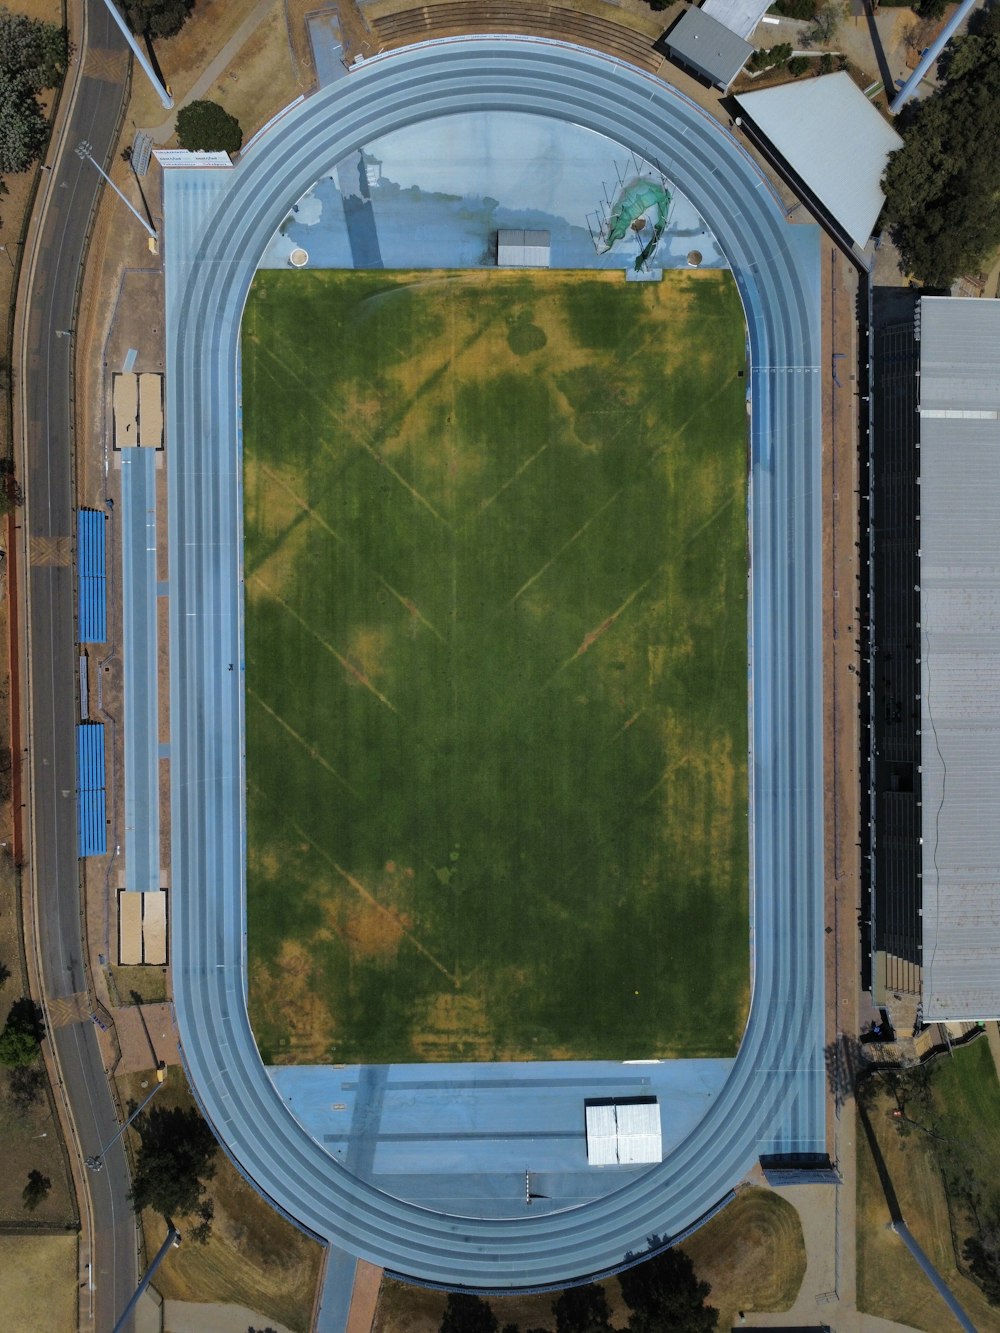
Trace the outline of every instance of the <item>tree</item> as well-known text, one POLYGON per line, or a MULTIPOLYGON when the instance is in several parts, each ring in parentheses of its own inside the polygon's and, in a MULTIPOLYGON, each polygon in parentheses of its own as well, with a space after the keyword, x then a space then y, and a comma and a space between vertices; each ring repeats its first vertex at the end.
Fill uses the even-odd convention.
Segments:
POLYGON ((193 4, 193 0, 126 0, 123 7, 127 21, 135 33, 153 38, 168 38, 179 32, 189 15, 193 4))
POLYGON ((45 1075, 43 1069, 34 1061, 33 1063, 11 1068, 8 1075, 8 1091, 11 1104, 17 1114, 24 1115, 36 1101, 45 1086, 45 1075))
POLYGON ((807 57, 801 56, 795 56, 787 61, 787 68, 792 77, 797 78, 807 72, 810 66, 810 61, 807 57))
POLYGON ((440 1333, 498 1333, 499 1322, 489 1303, 477 1296, 465 1293, 449 1293, 440 1328, 440 1333))
POLYGON ((22 1192, 22 1198, 25 1209, 32 1211, 46 1198, 51 1189, 51 1180, 40 1171, 34 1169, 29 1172, 26 1186, 22 1192))
POLYGON ((11 975, 9 968, 4 963, 0 962, 0 988, 4 985, 11 975))
POLYGON ((847 5, 841 0, 829 0, 817 13, 807 36, 807 42, 811 45, 825 45, 831 43, 835 38, 841 24, 847 14, 847 5))
POLYGON ((32 1064, 37 1059, 39 1044, 44 1033, 40 1011, 30 998, 25 997, 13 1003, 0 1038, 0 1065, 14 1069, 32 1064))
POLYGON ((20 75, 0 66, 0 173, 15 173, 25 170, 39 155, 46 140, 48 129, 44 114, 30 87, 20 75))
POLYGON ((65 71, 68 55, 67 33, 57 25, 0 9, 0 70, 18 76, 30 93, 38 93, 57 84, 65 71))
POLYGON ((613 1333, 606 1296, 603 1288, 595 1284, 566 1289, 554 1303, 552 1309, 556 1322, 556 1333, 613 1333))
POLYGON ((177 117, 177 133, 181 147, 189 150, 224 151, 230 153, 238 152, 242 143, 242 131, 237 119, 218 104, 209 100, 197 100, 182 108, 177 117))
POLYGON ((203 1224, 210 1225, 212 1212, 204 1206, 205 1183, 215 1176, 217 1143, 211 1130, 195 1108, 155 1108, 142 1114, 133 1123, 141 1141, 132 1191, 133 1205, 137 1212, 149 1206, 167 1219, 196 1213, 203 1224))
POLYGON ((749 62, 749 69, 756 71, 761 71, 785 62, 791 57, 793 48, 790 43, 781 43, 768 48, 762 48, 755 51, 749 62))
POLYGON ((995 1207, 984 1217, 978 1220, 978 1234, 968 1237, 963 1244, 962 1253, 973 1277, 991 1305, 1000 1306, 1000 1217, 995 1207))
POLYGON ((717 1326, 718 1310, 703 1304, 711 1289, 709 1284, 697 1278, 691 1260, 682 1250, 674 1248, 663 1252, 646 1262, 623 1272, 620 1277, 621 1294, 631 1311, 628 1327, 630 1333, 659 1333, 667 1328, 673 1333, 713 1333, 717 1326))
POLYGON ((891 155, 883 180, 887 220, 905 269, 930 286, 947 289, 958 274, 978 270, 1000 242, 1000 211, 995 204, 1000 193, 1000 36, 972 35, 955 40, 942 87, 928 98, 910 106, 900 123, 905 145, 891 155))

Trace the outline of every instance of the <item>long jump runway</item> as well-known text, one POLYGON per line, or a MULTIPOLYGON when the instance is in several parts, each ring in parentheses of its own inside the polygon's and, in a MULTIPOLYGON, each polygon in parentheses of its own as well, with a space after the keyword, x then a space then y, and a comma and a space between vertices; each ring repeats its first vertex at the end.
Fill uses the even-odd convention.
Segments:
POLYGON ((318 1236, 398 1273, 424 1281, 486 1290, 551 1285, 613 1269, 690 1230, 743 1178, 760 1154, 824 1151, 822 892, 820 326, 818 230, 789 224, 755 165, 718 123, 663 83, 597 53, 554 42, 485 36, 430 43, 374 59, 294 108, 253 145, 235 170, 166 170, 167 398, 171 576, 172 934, 175 1005, 188 1075, 204 1112, 239 1168, 281 1211, 318 1236), (261 1063, 247 1017, 242 639, 242 527, 238 327, 258 259, 290 207, 318 178, 367 141, 423 119, 470 110, 521 111, 567 120, 606 135, 661 168, 709 223, 733 269, 747 316, 751 382, 751 963, 753 986, 748 1026, 729 1078, 700 1122, 660 1165, 601 1199, 543 1216, 483 1219, 454 1216, 400 1201, 350 1173, 291 1115, 261 1063))

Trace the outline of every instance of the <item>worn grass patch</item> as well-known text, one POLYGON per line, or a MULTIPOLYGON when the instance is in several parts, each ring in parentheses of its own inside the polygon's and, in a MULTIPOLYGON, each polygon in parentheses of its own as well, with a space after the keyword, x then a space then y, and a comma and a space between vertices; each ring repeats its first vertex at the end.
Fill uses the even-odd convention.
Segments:
POLYGON ((669 273, 662 284, 623 284, 620 274, 258 273, 243 322, 245 514, 249 996, 252 1020, 265 1060, 284 1062, 733 1055, 745 1021, 747 986, 746 436, 743 313, 728 273, 669 273))
POLYGON ((77 1286, 78 1236, 73 1234, 29 1235, 0 1234, 0 1307, 3 1311, 3 1326, 19 1333, 73 1333, 78 1327, 78 1291, 77 1286))

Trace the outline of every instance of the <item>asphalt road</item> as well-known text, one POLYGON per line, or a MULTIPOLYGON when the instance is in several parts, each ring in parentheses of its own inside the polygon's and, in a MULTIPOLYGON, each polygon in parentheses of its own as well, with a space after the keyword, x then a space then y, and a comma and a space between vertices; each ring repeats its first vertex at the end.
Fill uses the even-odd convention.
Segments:
MULTIPOLYGON (((30 857, 37 898, 43 982, 50 1001, 85 992, 75 805, 76 644, 73 567, 70 559, 74 523, 71 367, 75 297, 89 217, 102 182, 94 166, 73 151, 82 140, 91 143, 94 157, 104 165, 111 149, 124 89, 120 83, 83 74, 48 184, 49 193, 26 321, 25 431, 27 467, 23 481, 28 542, 27 609, 31 832, 30 857)), ((136 1224, 127 1197, 130 1182, 123 1149, 117 1144, 107 1155, 104 1171, 90 1176, 95 1242, 93 1273, 96 1329, 110 1331, 137 1284, 136 1224)), ((83 1154, 95 1154, 119 1126, 92 1022, 84 1020, 52 1031, 83 1154)), ((86 0, 87 27, 80 40, 85 67, 94 55, 121 53, 125 44, 100 0, 86 0)))
POLYGON ((474 38, 428 43, 376 58, 309 98, 276 123, 232 171, 166 171, 167 402, 170 551, 172 877, 172 977, 184 1057, 193 1091, 233 1159, 265 1195, 307 1228, 344 1249, 419 1280, 484 1289, 542 1286, 613 1269, 697 1224, 765 1153, 824 1152, 822 735, 821 730, 821 487, 819 230, 791 225, 751 159, 717 122, 665 84, 591 51, 540 40, 474 38), (338 162, 390 130, 427 118, 465 110, 513 110, 566 119, 605 135, 660 166, 708 222, 733 268, 748 323, 751 393, 751 666, 752 994, 748 1027, 728 1081, 698 1126, 655 1168, 603 1199, 549 1215, 496 1219, 449 1215, 403 1202, 345 1170, 289 1113, 262 1066, 246 1010, 243 723, 242 654, 242 574, 239 327, 244 301, 260 255, 294 201, 338 162))

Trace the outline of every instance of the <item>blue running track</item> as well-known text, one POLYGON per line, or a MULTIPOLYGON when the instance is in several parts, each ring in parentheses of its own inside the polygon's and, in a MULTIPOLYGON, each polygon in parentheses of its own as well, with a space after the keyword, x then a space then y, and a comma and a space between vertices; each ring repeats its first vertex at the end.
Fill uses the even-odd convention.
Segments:
POLYGON ((297 106, 257 141, 234 171, 166 171, 167 395, 171 583, 172 933, 175 1004, 189 1077, 203 1110, 238 1166, 279 1208, 317 1236, 402 1274, 427 1282, 490 1290, 549 1285, 613 1269, 693 1227, 743 1178, 760 1153, 824 1151, 821 619, 820 319, 818 230, 789 224, 756 166, 716 121, 661 82, 600 54, 559 43, 499 37, 433 42, 374 59, 297 106), (699 1123, 660 1165, 603 1198, 561 1212, 504 1219, 458 1217, 405 1203, 352 1175, 290 1115, 264 1070, 248 1022, 246 1000, 239 325, 258 259, 291 205, 314 181, 374 137, 424 119, 467 110, 517 110, 568 120, 603 134, 662 168, 711 226, 736 276, 748 323, 751 396, 752 996, 748 1026, 728 1081, 699 1123))

